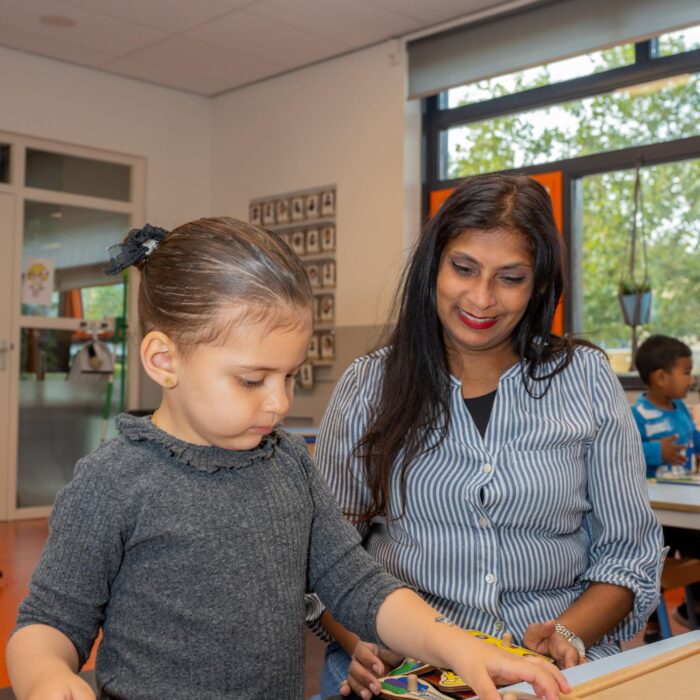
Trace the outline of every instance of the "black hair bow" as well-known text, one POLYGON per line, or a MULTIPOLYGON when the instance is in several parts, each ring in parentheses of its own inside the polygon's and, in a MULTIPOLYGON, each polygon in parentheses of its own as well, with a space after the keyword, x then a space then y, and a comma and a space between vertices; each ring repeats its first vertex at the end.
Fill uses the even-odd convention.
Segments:
POLYGON ((130 230, 124 242, 109 247, 108 252, 110 256, 110 265, 103 271, 109 275, 116 275, 142 260, 153 252, 159 243, 169 232, 164 229, 147 224, 142 228, 137 228, 130 230))

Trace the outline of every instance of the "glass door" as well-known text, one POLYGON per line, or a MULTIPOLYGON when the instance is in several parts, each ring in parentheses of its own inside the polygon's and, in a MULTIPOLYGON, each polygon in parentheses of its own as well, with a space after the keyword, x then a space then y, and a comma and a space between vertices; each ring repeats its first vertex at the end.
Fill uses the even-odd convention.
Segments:
MULTIPOLYGON (((134 181, 140 161, 111 155, 103 160, 80 149, 20 139, 13 145, 15 158, 10 183, 15 191, 13 208, 0 204, 0 225, 12 218, 14 254, 0 260, 0 292, 8 291, 9 339, 11 350, 6 371, 0 370, 0 392, 3 380, 8 386, 7 418, 0 427, 7 430, 5 482, 8 498, 2 518, 47 516, 57 493, 72 477, 76 462, 113 434, 113 417, 126 406, 126 330, 127 288, 125 277, 111 278, 102 273, 108 261, 107 248, 123 238, 135 216, 134 181)), ((3 319, 0 315, 0 367, 2 363, 3 319)))

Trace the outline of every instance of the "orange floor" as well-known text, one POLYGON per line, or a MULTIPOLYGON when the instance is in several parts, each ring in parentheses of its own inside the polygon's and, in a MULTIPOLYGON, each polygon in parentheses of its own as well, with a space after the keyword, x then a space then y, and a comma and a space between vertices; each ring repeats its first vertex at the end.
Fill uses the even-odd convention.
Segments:
MULTIPOLYGON (((8 686, 9 682, 6 669, 4 651, 8 637, 14 626, 19 603, 26 594, 28 582, 32 571, 38 560, 48 534, 46 518, 45 519, 0 523, 0 570, 4 574, 0 581, 0 647, 3 651, 0 655, 0 688, 8 686)), ((306 698, 318 691, 318 678, 322 662, 323 645, 311 635, 307 635, 307 667, 306 698)), ((682 599, 682 589, 666 593, 667 606, 671 611, 682 599)), ((641 635, 624 644, 624 648, 630 648, 642 644, 641 635)), ((672 628, 675 635, 688 630, 672 622, 672 628)), ((94 649, 93 654, 85 668, 92 668, 94 663, 94 649)))
MULTIPOLYGON (((2 651, 0 658, 0 688, 9 685, 5 661, 5 647, 11 631, 14 627, 18 605, 25 595, 29 579, 42 551, 48 532, 46 518, 45 519, 0 523, 0 569, 3 575, 0 579, 0 644, 2 651)), ((92 656, 85 668, 92 668, 94 663, 92 656)))

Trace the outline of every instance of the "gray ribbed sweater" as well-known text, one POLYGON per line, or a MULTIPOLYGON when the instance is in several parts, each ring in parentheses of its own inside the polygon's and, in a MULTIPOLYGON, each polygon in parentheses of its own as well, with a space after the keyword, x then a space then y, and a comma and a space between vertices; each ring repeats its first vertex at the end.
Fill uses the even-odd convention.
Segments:
POLYGON ((241 452, 187 444, 154 427, 149 418, 118 417, 120 436, 77 463, 75 478, 59 493, 51 520, 49 540, 30 584, 30 594, 20 606, 17 628, 40 622, 58 628, 74 642, 82 665, 101 626, 105 635, 97 656, 96 673, 100 698, 162 699, 281 698, 303 698, 303 638, 304 590, 315 590, 337 619, 365 639, 376 640, 375 619, 378 607, 389 592, 403 585, 382 571, 363 549, 357 532, 342 516, 324 481, 318 475, 301 440, 278 430, 265 438, 257 449, 241 452))

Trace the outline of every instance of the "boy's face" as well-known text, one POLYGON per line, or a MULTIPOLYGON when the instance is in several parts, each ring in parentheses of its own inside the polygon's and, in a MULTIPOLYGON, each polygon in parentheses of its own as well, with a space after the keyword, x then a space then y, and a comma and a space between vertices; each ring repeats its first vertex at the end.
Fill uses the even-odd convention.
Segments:
POLYGON ((663 384, 663 390, 668 399, 681 399, 685 398, 692 383, 692 368, 693 366, 691 357, 680 357, 675 363, 670 371, 662 370, 663 384))

